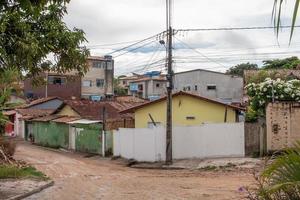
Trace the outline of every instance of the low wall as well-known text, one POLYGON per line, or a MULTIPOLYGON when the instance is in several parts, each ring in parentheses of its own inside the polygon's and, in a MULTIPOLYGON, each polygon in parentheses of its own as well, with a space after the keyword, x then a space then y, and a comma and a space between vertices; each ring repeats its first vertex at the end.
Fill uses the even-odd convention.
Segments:
MULTIPOLYGON (((218 157, 239 157, 245 155, 244 140, 244 123, 221 123, 219 124, 205 124, 200 126, 178 127, 173 127, 173 159, 195 158, 218 157)), ((138 161, 148 161, 152 162, 165 160, 166 142, 165 127, 156 127, 151 129, 150 128, 128 129, 121 128, 113 133, 113 146, 115 156, 121 156, 128 159, 134 159, 138 161)))

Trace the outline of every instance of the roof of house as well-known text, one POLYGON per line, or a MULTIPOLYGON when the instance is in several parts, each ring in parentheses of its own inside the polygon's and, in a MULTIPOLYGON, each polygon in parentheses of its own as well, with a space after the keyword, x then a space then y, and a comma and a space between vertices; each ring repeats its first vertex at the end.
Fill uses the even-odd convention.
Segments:
POLYGON ((80 117, 72 116, 62 116, 62 117, 52 120, 52 121, 60 123, 66 123, 81 119, 80 117))
MULTIPOLYGON (((178 96, 180 95, 184 95, 192 97, 209 102, 225 106, 232 108, 236 110, 243 110, 245 109, 236 106, 223 103, 222 102, 211 99, 205 97, 190 93, 182 91, 180 91, 173 94, 172 93, 172 97, 178 96)), ((152 101, 139 105, 132 107, 128 109, 123 110, 119 113, 127 113, 134 112, 136 110, 146 106, 154 104, 158 102, 160 102, 166 100, 167 97, 165 96, 156 100, 152 101)))
POLYGON ((22 108, 28 108, 33 106, 36 105, 50 101, 56 99, 61 99, 58 97, 47 97, 45 98, 40 98, 32 101, 27 105, 26 105, 22 108))
POLYGON ((106 111, 106 118, 108 119, 112 118, 116 119, 121 118, 131 117, 133 116, 127 114, 125 115, 119 113, 119 111, 126 109, 133 106, 138 105, 135 103, 131 103, 112 101, 105 101, 95 102, 87 100, 66 100, 64 103, 68 105, 83 118, 87 119, 96 120, 102 120, 103 116, 102 115, 103 108, 105 107, 106 111))
POLYGON ((130 95, 126 95, 124 96, 117 96, 114 98, 117 102, 132 103, 144 103, 149 101, 146 99, 141 98, 130 95))
POLYGON ((55 119, 61 118, 63 116, 53 115, 48 115, 46 116, 40 117, 32 119, 32 121, 36 121, 43 122, 51 121, 55 119))
MULTIPOLYGON (((221 72, 214 71, 203 69, 193 69, 195 70, 184 71, 175 73, 175 75, 180 74, 189 73, 199 71, 207 72, 219 74, 229 76, 233 76, 233 75, 228 74, 221 72)), ((237 77, 240 78, 242 77, 236 76, 233 77, 237 77)))
POLYGON ((90 56, 89 55, 88 60, 107 60, 103 57, 99 56, 90 56))
POLYGON ((3 115, 6 115, 7 116, 16 114, 16 111, 14 110, 6 110, 8 111, 3 111, 3 115))
POLYGON ((44 116, 52 114, 56 111, 55 110, 49 109, 37 109, 24 108, 20 109, 15 110, 20 114, 21 114, 23 119, 30 119, 32 118, 44 116))

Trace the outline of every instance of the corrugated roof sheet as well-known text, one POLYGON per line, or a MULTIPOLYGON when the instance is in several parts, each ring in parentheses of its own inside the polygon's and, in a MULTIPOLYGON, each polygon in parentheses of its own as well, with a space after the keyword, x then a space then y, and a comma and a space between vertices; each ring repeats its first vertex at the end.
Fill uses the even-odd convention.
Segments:
POLYGON ((123 100, 116 101, 118 100, 111 100, 96 102, 91 101, 87 100, 66 100, 65 103, 71 107, 73 109, 83 118, 93 120, 102 120, 102 115, 103 109, 105 106, 106 112, 106 119, 117 119, 133 117, 132 114, 120 114, 119 112, 122 110, 130 108, 134 106, 139 105, 145 102, 146 101, 140 102, 127 102, 123 100))
POLYGON ((44 116, 49 115, 55 112, 55 110, 49 109, 34 109, 26 108, 24 109, 17 109, 16 111, 20 114, 21 114, 23 119, 29 119, 33 118, 40 117, 44 116))
POLYGON ((31 101, 28 105, 24 106, 24 108, 28 108, 32 106, 40 104, 51 100, 58 99, 60 98, 58 97, 49 97, 45 98, 41 98, 36 100, 31 101))
POLYGON ((7 116, 12 115, 13 115, 17 112, 14 110, 10 110, 6 111, 3 111, 3 114, 7 116))
POLYGON ((55 119, 61 118, 63 116, 53 115, 47 115, 49 116, 40 117, 32 119, 32 121, 37 121, 44 122, 51 121, 55 119))
POLYGON ((69 124, 90 124, 99 123, 102 121, 98 120, 92 120, 82 119, 78 119, 80 120, 77 120, 73 121, 67 123, 69 124))
POLYGON ((60 123, 66 123, 71 122, 77 120, 81 119, 79 118, 81 117, 66 116, 64 116, 53 120, 52 121, 60 123))

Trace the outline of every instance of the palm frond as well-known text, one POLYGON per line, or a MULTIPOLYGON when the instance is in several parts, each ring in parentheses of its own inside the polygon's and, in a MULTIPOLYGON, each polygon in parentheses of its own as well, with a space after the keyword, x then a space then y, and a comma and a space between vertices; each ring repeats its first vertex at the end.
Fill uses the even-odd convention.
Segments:
MULTIPOLYGON (((279 36, 279 32, 281 27, 282 7, 283 9, 282 5, 284 1, 285 0, 274 0, 272 12, 272 18, 274 26, 274 29, 277 37, 279 36)), ((298 12, 300 1, 300 0, 295 0, 295 3, 293 12, 292 17, 290 35, 289 42, 290 44, 294 33, 294 29, 296 24, 298 12)))

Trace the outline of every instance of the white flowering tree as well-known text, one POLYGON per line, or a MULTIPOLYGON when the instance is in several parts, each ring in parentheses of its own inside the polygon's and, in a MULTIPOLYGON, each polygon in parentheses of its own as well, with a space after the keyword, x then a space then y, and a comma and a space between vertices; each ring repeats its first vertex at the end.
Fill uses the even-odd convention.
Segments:
POLYGON ((248 96, 250 97, 250 107, 253 111, 257 112, 258 115, 264 115, 265 109, 266 106, 268 102, 277 101, 295 101, 300 102, 300 81, 295 79, 293 80, 285 81, 280 79, 274 80, 270 78, 266 78, 265 81, 257 84, 253 83, 248 84, 245 88, 246 88, 248 96))

